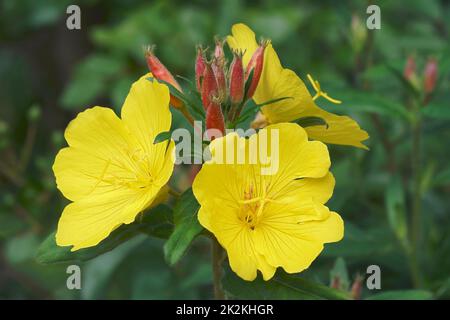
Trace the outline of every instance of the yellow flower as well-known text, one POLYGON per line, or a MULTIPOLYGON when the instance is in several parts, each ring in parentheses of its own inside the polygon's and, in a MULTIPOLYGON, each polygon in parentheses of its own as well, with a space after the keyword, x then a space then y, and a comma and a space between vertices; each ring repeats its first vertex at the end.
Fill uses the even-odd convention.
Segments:
MULTIPOLYGON (((271 44, 269 44, 265 51, 263 72, 253 98, 257 104, 283 97, 290 97, 294 99, 288 99, 264 106, 261 110, 265 118, 264 123, 273 124, 283 122, 290 122, 302 117, 321 117, 328 123, 328 127, 322 125, 312 126, 305 128, 310 138, 332 144, 349 145, 367 149, 362 142, 369 137, 366 131, 362 130, 354 120, 346 116, 340 116, 326 111, 318 107, 315 103, 316 98, 322 97, 334 103, 339 103, 340 101, 330 98, 325 92, 321 91, 320 86, 317 81, 310 79, 317 94, 312 97, 301 79, 291 70, 284 68, 271 44)), ((227 42, 232 49, 244 51, 243 61, 246 66, 257 46, 254 32, 244 24, 235 24, 232 28, 232 35, 227 37, 227 42)), ((258 123, 263 123, 260 118, 258 123)))
POLYGON ((204 164, 193 184, 193 192, 201 206, 198 216, 200 223, 213 234, 227 252, 232 270, 242 278, 249 281, 254 280, 259 269, 266 281, 272 278, 277 267, 282 267, 287 273, 297 273, 307 268, 322 250, 324 243, 339 241, 343 236, 343 221, 337 213, 331 211, 324 205, 331 196, 335 182, 329 170, 330 160, 326 145, 318 141, 308 141, 306 131, 295 123, 283 123, 268 126, 246 140, 233 133, 215 140, 210 145, 211 159, 204 164), (267 167, 267 162, 259 160, 250 164, 248 160, 245 164, 229 161, 221 165, 219 159, 227 159, 227 152, 233 155, 229 159, 236 159, 239 150, 244 151, 247 160, 257 154, 268 154, 272 160, 278 154, 278 170, 272 171, 270 175, 263 175, 261 169, 267 167), (254 143, 264 132, 270 141, 273 129, 278 133, 278 150, 273 150, 272 142, 262 143, 254 143), (257 151, 249 152, 252 143, 258 146, 257 151))
POLYGON ((59 246, 73 246, 72 251, 96 245, 122 224, 128 224, 134 221, 137 214, 158 200, 161 188, 165 186, 173 171, 174 141, 153 144, 154 139, 158 133, 169 130, 171 125, 171 114, 169 110, 169 91, 165 85, 147 80, 152 74, 147 74, 133 84, 122 108, 121 119, 110 109, 96 106, 80 113, 68 126, 65 132, 65 138, 69 146, 60 150, 56 157, 53 167, 58 189, 72 202, 66 206, 59 221, 55 240, 59 246))

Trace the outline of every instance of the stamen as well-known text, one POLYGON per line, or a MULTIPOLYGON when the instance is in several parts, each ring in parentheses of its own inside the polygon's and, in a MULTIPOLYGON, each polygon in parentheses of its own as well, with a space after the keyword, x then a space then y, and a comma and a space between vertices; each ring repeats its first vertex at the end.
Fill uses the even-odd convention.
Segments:
POLYGON ((325 92, 321 90, 321 87, 319 81, 313 79, 310 74, 307 74, 307 77, 313 87, 316 92, 312 99, 315 101, 317 98, 322 97, 329 101, 333 103, 338 104, 342 103, 342 101, 335 99, 331 97, 325 92))

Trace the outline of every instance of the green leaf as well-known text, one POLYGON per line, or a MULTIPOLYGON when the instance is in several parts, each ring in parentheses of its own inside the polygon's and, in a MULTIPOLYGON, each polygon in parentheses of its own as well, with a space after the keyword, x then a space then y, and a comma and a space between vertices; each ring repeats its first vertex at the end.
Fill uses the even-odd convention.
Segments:
POLYGON ((173 265, 180 260, 193 240, 203 229, 198 221, 197 214, 200 206, 194 196, 191 188, 182 194, 174 209, 174 221, 175 227, 173 232, 164 246, 164 250, 165 258, 169 265, 173 265))
POLYGON ((247 97, 248 91, 250 88, 250 86, 253 80, 254 73, 254 69, 251 70, 246 82, 245 81, 244 90, 244 97, 247 97))
POLYGON ((119 73, 122 67, 122 62, 116 58, 111 56, 95 54, 90 56, 77 66, 73 78, 65 89, 61 99, 61 103, 64 108, 71 109, 76 109, 85 108, 87 105, 92 103, 95 98, 102 94, 108 89, 110 80, 119 73))
POLYGON ((365 299, 367 300, 429 300, 433 298, 433 296, 431 292, 423 290, 394 290, 390 291, 387 291, 376 294, 365 299))
POLYGON ((339 112, 348 114, 350 112, 369 112, 378 114, 383 116, 399 118, 400 119, 409 120, 411 116, 402 104, 398 103, 391 99, 387 99, 381 95, 372 93, 349 90, 341 90, 338 97, 344 102, 341 104, 333 105, 333 112, 339 112))
POLYGON ((332 299, 341 300, 350 299, 348 293, 337 290, 315 282, 293 275, 289 275, 280 271, 269 281, 264 281, 260 275, 255 280, 250 282, 243 280, 227 268, 223 281, 223 285, 225 290, 234 297, 242 299, 276 299, 283 300, 306 299, 332 299))
POLYGON ((321 255, 325 257, 331 257, 335 258, 340 257, 344 257, 352 260, 353 261, 376 257, 399 249, 395 245, 395 237, 389 229, 385 227, 375 228, 365 228, 364 231, 350 221, 346 221, 344 239, 339 242, 332 245, 325 246, 325 248, 321 255))
POLYGON ((160 132, 155 138, 153 143, 156 144, 160 143, 164 141, 172 139, 171 138, 172 131, 165 131, 164 132, 160 132))
POLYGON ((438 174, 433 182, 433 185, 436 186, 450 185, 450 168, 448 168, 442 171, 438 174))
POLYGON ((280 101, 288 99, 292 99, 292 97, 282 97, 280 98, 272 99, 262 103, 258 104, 254 103, 251 99, 247 101, 243 107, 244 111, 240 114, 239 118, 235 120, 232 126, 234 126, 245 121, 252 116, 253 116, 258 112, 260 108, 266 105, 272 104, 280 101))
POLYGON ((399 240, 401 240, 405 245, 407 242, 407 228, 405 206, 405 200, 404 189, 401 181, 399 177, 395 176, 392 180, 388 185, 385 192, 385 202, 388 219, 391 228, 394 232, 399 240))
POLYGON ((395 67, 390 65, 386 65, 391 74, 393 74, 400 82, 405 88, 407 90, 412 94, 417 97, 420 97, 421 94, 419 90, 409 81, 405 78, 402 72, 395 67))
POLYGON ((71 252, 71 247, 61 247, 56 244, 55 236, 56 232, 51 233, 43 242, 37 250, 36 261, 42 264, 63 263, 87 261, 105 253, 110 251, 126 241, 143 232, 158 237, 166 237, 172 232, 171 217, 171 209, 165 205, 158 205, 147 212, 142 216, 136 218, 136 221, 128 225, 123 225, 112 232, 109 236, 94 247, 86 248, 71 252))
POLYGON ((328 125, 327 123, 323 118, 317 117, 303 117, 295 120, 294 122, 298 124, 303 128, 311 126, 325 125, 328 129, 328 125))
POLYGON ((27 227, 26 223, 20 219, 16 216, 11 214, 6 214, 2 212, 0 212, 0 239, 3 238, 7 238, 21 231, 26 229, 27 227))
POLYGON ((442 104, 431 104, 421 109, 422 114, 427 117, 430 118, 440 120, 450 120, 450 109, 448 105, 442 104))

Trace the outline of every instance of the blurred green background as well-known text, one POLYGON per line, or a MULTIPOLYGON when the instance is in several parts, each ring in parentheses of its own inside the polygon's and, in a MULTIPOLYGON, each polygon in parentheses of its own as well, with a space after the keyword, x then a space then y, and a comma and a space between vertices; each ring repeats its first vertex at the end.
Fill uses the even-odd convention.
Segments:
MULTIPOLYGON (((341 214, 346 224, 346 236, 340 243, 328 245, 322 254, 302 276, 348 291, 358 276, 366 277, 366 267, 373 264, 381 267, 382 291, 369 291, 362 282, 362 297, 409 298, 450 298, 450 167, 449 160, 450 122, 449 87, 450 55, 450 1, 375 1, 381 7, 381 29, 370 31, 365 28, 367 1, 361 1, 238 0, 218 1, 117 1, 77 0, 81 10, 81 30, 67 30, 66 25, 66 7, 74 1, 58 0, 1 0, 0 8, 0 299, 48 298, 63 299, 139 299, 210 298, 212 293, 209 245, 203 238, 196 239, 186 256, 175 266, 170 269, 164 260, 163 240, 142 235, 134 238, 110 252, 82 264, 82 290, 67 290, 66 264, 42 265, 35 261, 38 246, 56 226, 59 216, 67 202, 57 190, 51 168, 56 152, 65 145, 62 131, 78 112, 95 105, 109 106, 119 111, 132 82, 147 71, 142 49, 143 44, 157 44, 156 54, 173 73, 194 78, 195 45, 202 43, 211 47, 214 35, 226 36, 234 22, 245 22, 260 35, 271 39, 284 65, 294 70, 304 79, 310 72, 331 96, 343 100, 342 105, 333 105, 322 99, 317 103, 328 110, 353 116, 370 135, 368 152, 347 147, 330 146, 337 186, 329 207, 341 214), (424 66, 430 57, 437 60, 439 78, 429 103, 417 106, 413 103, 416 90, 422 87, 424 66), (403 69, 409 56, 416 61, 417 69, 411 84, 403 78, 403 69), (421 118, 420 147, 414 146, 414 122, 421 118), (418 194, 422 209, 417 221, 413 219, 413 207, 418 194), (418 153, 421 159, 420 172, 414 176, 412 165, 418 153)), ((177 168, 172 184, 180 191, 190 186, 187 170, 177 168)), ((178 113, 175 124, 182 120, 178 113)))

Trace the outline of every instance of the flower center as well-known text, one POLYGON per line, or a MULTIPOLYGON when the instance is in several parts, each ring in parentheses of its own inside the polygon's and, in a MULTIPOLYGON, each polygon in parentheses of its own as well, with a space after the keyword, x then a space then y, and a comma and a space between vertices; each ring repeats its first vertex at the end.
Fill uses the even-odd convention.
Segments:
POLYGON ((124 150, 128 157, 121 155, 111 158, 107 160, 101 173, 92 189, 87 193, 91 193, 102 183, 119 187, 126 187, 132 189, 143 189, 152 185, 154 179, 150 171, 149 155, 139 148, 135 150, 124 150))
POLYGON ((264 182, 261 188, 261 194, 258 194, 253 185, 250 185, 247 190, 244 191, 243 200, 239 200, 240 206, 239 219, 245 224, 253 231, 261 219, 264 212, 264 208, 266 203, 272 201, 272 200, 266 197, 266 192, 267 188, 264 182))

